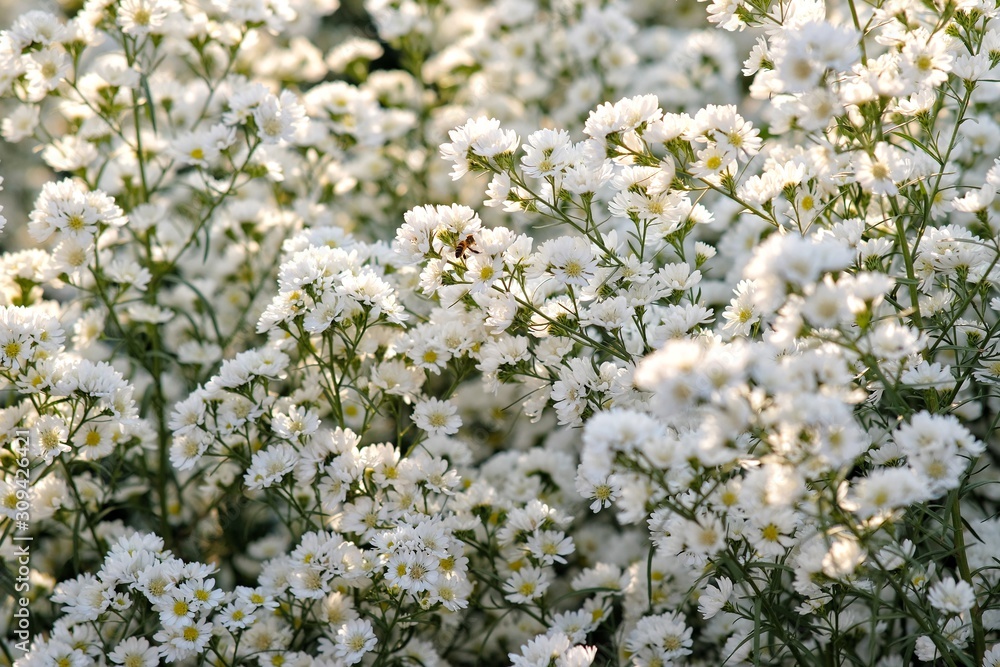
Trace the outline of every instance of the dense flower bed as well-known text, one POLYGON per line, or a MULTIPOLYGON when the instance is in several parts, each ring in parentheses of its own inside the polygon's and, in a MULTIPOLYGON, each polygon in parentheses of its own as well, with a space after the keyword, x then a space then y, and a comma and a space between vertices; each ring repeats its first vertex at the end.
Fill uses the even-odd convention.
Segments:
POLYGON ((858 665, 1000 666, 1000 467, 1000 244, 1000 8, 977 1, 713 0, 705 6, 590 0, 370 0, 338 9, 337 0, 89 0, 57 13, 26 6, 0 35, 1 170, 31 201, 7 198, 0 261, 0 622, 3 662, 21 667, 448 665, 858 665), (42 162, 49 180, 32 185, 42 162))

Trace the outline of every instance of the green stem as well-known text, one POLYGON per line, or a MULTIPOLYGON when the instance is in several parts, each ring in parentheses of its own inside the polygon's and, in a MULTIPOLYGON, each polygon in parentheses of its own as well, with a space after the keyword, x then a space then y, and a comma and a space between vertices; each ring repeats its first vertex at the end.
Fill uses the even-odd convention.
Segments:
MULTIPOLYGON (((961 511, 961 500, 960 489, 956 489, 949 494, 948 500, 950 507, 955 555, 960 575, 966 583, 975 588, 970 567, 964 536, 964 526, 961 511)), ((985 633, 982 618, 982 611, 977 601, 971 611, 971 620, 974 640, 975 664, 982 664, 985 651, 985 633)))

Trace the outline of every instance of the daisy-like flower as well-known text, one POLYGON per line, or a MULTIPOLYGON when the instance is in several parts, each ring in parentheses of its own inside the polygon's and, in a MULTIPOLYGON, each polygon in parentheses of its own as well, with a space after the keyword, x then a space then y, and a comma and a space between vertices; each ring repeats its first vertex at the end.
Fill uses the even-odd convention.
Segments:
POLYGON ((183 134, 174 139, 169 148, 170 155, 182 164, 209 167, 219 158, 221 152, 232 146, 236 140, 235 128, 221 124, 217 124, 207 129, 200 130, 183 134))
POLYGON ((603 475, 589 471, 582 465, 578 467, 576 481, 576 491, 586 499, 591 500, 590 509, 596 513, 602 509, 610 507, 622 491, 622 486, 616 475, 603 475))
POLYGON ((92 461, 98 460, 108 456, 115 450, 115 437, 118 433, 117 427, 109 422, 90 422, 78 429, 72 438, 80 459, 92 461))
POLYGON ((412 418, 417 426, 432 435, 451 435, 458 432, 459 428, 462 424, 462 420, 457 414, 457 407, 449 401, 443 401, 436 398, 431 398, 416 403, 412 418))
POLYGON ((746 160, 758 153, 762 144, 758 130, 738 113, 735 105, 710 105, 697 114, 694 120, 695 128, 703 124, 708 126, 720 149, 742 160, 746 160))
POLYGON ((10 112, 0 123, 0 132, 5 140, 12 143, 16 143, 28 137, 32 136, 39 123, 40 109, 37 105, 21 104, 10 112))
POLYGON ((782 555, 787 548, 791 547, 794 543, 792 536, 796 529, 797 519, 793 512, 779 509, 766 512, 752 517, 748 538, 755 548, 765 557, 777 557, 782 555))
POLYGON ((276 144, 283 141, 290 142, 298 131, 303 128, 307 121, 305 109, 291 91, 283 91, 279 98, 269 94, 257 105, 252 114, 256 127, 258 136, 264 144, 276 144))
MULTIPOLYGON (((900 375, 900 383, 920 388, 932 388, 941 391, 947 391, 955 387, 956 381, 949 365, 942 366, 939 362, 930 363, 924 359, 917 364, 900 375)), ((1000 373, 1000 363, 993 369, 995 373, 1000 373)), ((980 361, 981 364, 991 363, 988 361, 980 361)), ((981 378, 978 371, 973 374, 981 378)))
POLYGON ((712 585, 708 585, 698 598, 699 606, 699 611, 703 619, 709 619, 714 617, 724 606, 730 598, 733 592, 733 584, 731 580, 725 577, 721 577, 712 585))
MULTIPOLYGON (((168 643, 176 651, 178 656, 189 656, 203 650, 212 636, 212 624, 204 621, 189 620, 189 621, 175 628, 171 628, 165 632, 154 635, 154 639, 161 641, 168 638, 168 643)), ((163 647, 165 657, 171 662, 167 647, 163 647)))
POLYGON ((544 530, 538 530, 529 536, 524 546, 533 558, 544 565, 551 565, 556 562, 566 563, 564 556, 573 553, 575 549, 572 538, 565 535, 562 531, 544 530))
POLYGON ((505 596, 508 601, 517 604, 529 604, 534 600, 542 596, 549 586, 550 582, 545 570, 532 566, 525 566, 513 574, 504 585, 505 596))
POLYGON ((69 56, 61 46, 56 45, 30 53, 25 59, 26 77, 28 85, 28 99, 33 102, 39 102, 50 92, 56 89, 62 81, 71 71, 72 63, 69 56))
MULTIPOLYGON (((7 323, 0 319, 0 369, 17 371, 27 363, 31 356, 33 345, 28 331, 19 326, 7 327, 2 325, 7 323)), ((4 313, 0 313, 1 318, 4 313)))
POLYGON ((51 661, 51 664, 69 667, 85 667, 91 663, 92 659, 84 653, 82 649, 57 639, 53 639, 48 642, 41 654, 47 662, 51 661))
POLYGON ((979 360, 979 368, 972 373, 976 378, 982 382, 992 384, 1000 384, 1000 357, 979 360))
POLYGON ((574 285, 585 287, 596 274, 597 260, 592 245, 586 238, 563 236, 543 243, 539 248, 536 256, 532 262, 532 275, 540 275, 540 272, 547 272, 563 285, 574 285))
POLYGON ((170 593, 165 601, 155 606, 160 616, 160 621, 165 628, 181 628, 194 619, 196 608, 188 594, 180 588, 176 588, 170 593))
POLYGON ((573 157, 573 146, 569 133, 564 130, 556 130, 545 129, 532 133, 528 138, 528 144, 523 146, 525 153, 521 160, 525 175, 537 178, 542 178, 554 176, 567 166, 573 157))
POLYGON ((33 455, 41 457, 47 464, 52 462, 55 458, 65 452, 73 451, 67 442, 68 434, 68 429, 64 420, 54 415, 43 415, 32 429, 32 437, 29 442, 34 449, 33 455))
POLYGON ((170 449, 170 456, 171 464, 179 470, 188 470, 194 467, 207 450, 209 442, 208 437, 199 437, 194 434, 175 434, 170 449))
POLYGON ((475 156, 490 159, 502 154, 512 153, 517 150, 520 140, 514 131, 501 129, 499 120, 490 118, 480 117, 475 119, 471 119, 464 125, 448 132, 451 142, 441 145, 440 151, 443 158, 454 163, 451 175, 453 180, 458 180, 473 168, 471 161, 475 156))
POLYGON ((150 645, 147 639, 140 637, 129 637, 118 644, 112 652, 108 654, 108 658, 114 663, 126 667, 154 667, 159 663, 160 651, 158 647, 150 645))
POLYGON ((186 598, 190 599, 192 608, 196 611, 200 611, 213 609, 219 605, 225 596, 222 590, 215 588, 215 581, 212 577, 207 579, 196 579, 185 582, 180 585, 179 590, 186 598))
POLYGON ((873 154, 862 152, 857 156, 855 178, 864 190, 873 194, 894 196, 899 193, 898 184, 906 180, 910 173, 911 163, 902 150, 884 142, 880 142, 876 146, 873 154))
POLYGON ((696 152, 698 160, 691 165, 690 170, 692 176, 713 184, 717 184, 722 176, 732 170, 736 164, 734 153, 729 149, 717 143, 713 143, 703 149, 696 152))
POLYGON ((747 336, 755 324, 760 321, 760 313, 756 306, 755 299, 756 286, 752 280, 741 280, 733 291, 736 295, 730 302, 729 306, 723 311, 723 318, 726 322, 723 326, 723 331, 733 336, 747 336))
POLYGON ((281 443, 254 454, 250 467, 244 475, 244 481, 248 489, 256 489, 267 488, 279 482, 287 473, 292 471, 298 459, 298 455, 295 449, 288 443, 281 443))
POLYGON ((659 660, 660 664, 671 664, 678 658, 691 654, 692 636, 692 629, 686 626, 682 616, 676 613, 668 613, 658 615, 644 616, 626 638, 625 645, 628 650, 647 659, 659 660))
POLYGON ((291 440, 310 435, 316 432, 319 427, 319 415, 315 410, 302 408, 298 406, 291 406, 287 413, 276 414, 271 425, 275 434, 284 439, 291 440))
POLYGON ((571 649, 572 643, 567 635, 562 632, 554 632, 550 634, 539 635, 520 647, 520 654, 510 653, 508 656, 511 661, 512 667, 534 667, 538 665, 551 665, 558 659, 571 649))
POLYGON ((180 11, 180 5, 173 0, 122 0, 116 12, 116 19, 123 33, 139 37, 152 33, 157 35, 171 13, 180 11))
POLYGON ((55 233, 59 233, 62 239, 72 241, 83 247, 88 246, 100 224, 116 227, 126 224, 124 213, 111 196, 99 190, 88 191, 71 178, 62 181, 45 183, 30 215, 29 232, 33 239, 40 243, 46 241, 55 233))
POLYGON ((976 600, 974 591, 971 585, 964 581, 949 577, 943 579, 932 586, 928 594, 928 601, 934 608, 946 613, 960 614, 969 611, 975 604, 976 600))
POLYGON ((365 654, 373 649, 378 642, 370 621, 362 619, 353 619, 344 624, 337 632, 337 638, 334 650, 334 654, 343 660, 345 664, 352 665, 360 662, 365 654))
POLYGON ((174 314, 171 310, 151 304, 141 303, 135 303, 128 307, 127 312, 130 319, 134 322, 158 324, 162 324, 169 321, 173 318, 174 314))
POLYGON ((900 73, 908 79, 912 86, 918 88, 935 88, 946 82, 954 59, 950 51, 951 39, 942 32, 936 32, 933 36, 923 27, 907 33, 901 53, 900 73))
POLYGON ((885 513, 913 502, 917 502, 925 496, 924 488, 928 483, 911 468, 877 468, 854 485, 857 505, 856 514, 863 518, 885 513))

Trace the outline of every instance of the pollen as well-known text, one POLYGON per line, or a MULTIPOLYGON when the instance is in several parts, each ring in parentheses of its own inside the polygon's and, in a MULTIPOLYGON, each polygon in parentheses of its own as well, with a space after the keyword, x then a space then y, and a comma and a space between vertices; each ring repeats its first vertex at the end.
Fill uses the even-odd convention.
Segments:
POLYGON ((73 215, 68 218, 67 223, 67 227, 74 232, 78 232, 82 231, 85 227, 85 221, 81 216, 77 215, 73 215))
POLYGON ((583 273, 583 266, 578 262, 574 261, 570 261, 565 264, 564 270, 567 276, 575 278, 581 276, 583 273))
POLYGON ((151 23, 152 16, 151 12, 145 7, 138 8, 133 14, 132 20, 136 25, 143 26, 147 26, 151 23))

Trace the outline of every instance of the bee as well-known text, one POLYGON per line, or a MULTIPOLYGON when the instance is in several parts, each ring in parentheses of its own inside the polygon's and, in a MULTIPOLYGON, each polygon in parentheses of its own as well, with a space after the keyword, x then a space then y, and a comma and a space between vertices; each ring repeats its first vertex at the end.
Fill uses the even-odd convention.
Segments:
POLYGON ((474 247, 476 243, 474 236, 470 234, 465 239, 458 242, 455 247, 455 259, 464 259, 467 253, 480 254, 474 247))

